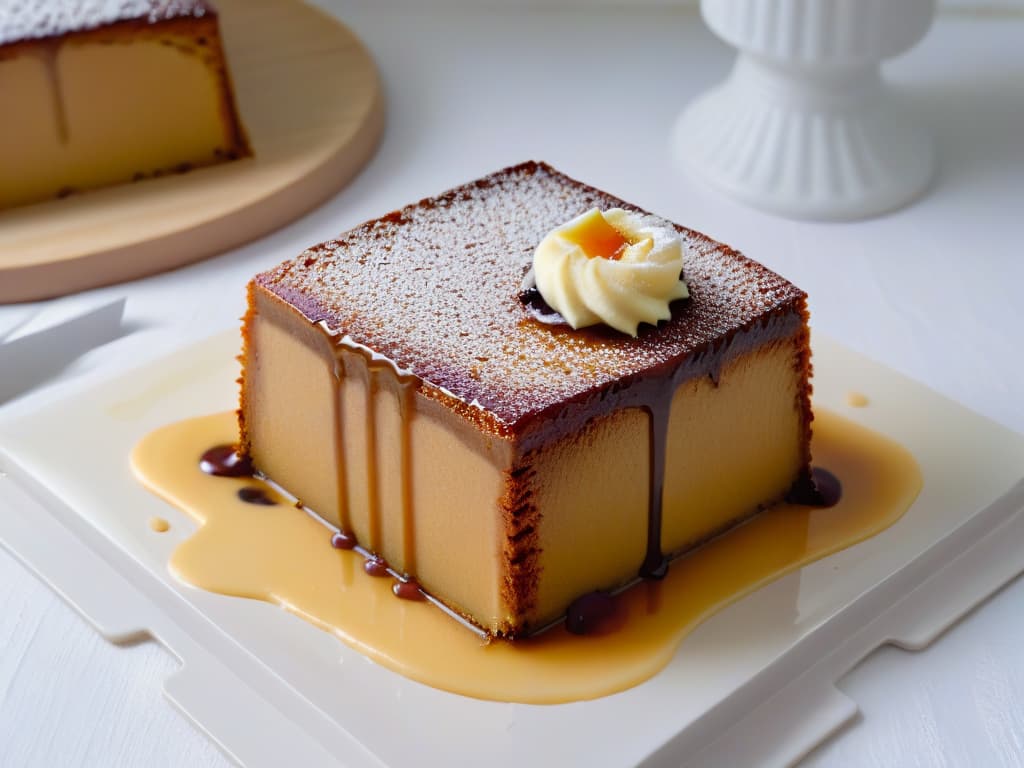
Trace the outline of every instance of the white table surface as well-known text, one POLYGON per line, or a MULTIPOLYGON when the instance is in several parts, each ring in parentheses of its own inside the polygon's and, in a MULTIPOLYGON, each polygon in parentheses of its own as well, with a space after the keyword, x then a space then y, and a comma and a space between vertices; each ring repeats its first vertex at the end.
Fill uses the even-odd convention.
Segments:
MULTIPOLYGON (((42 387, 0 407, 0 416, 30 411, 119 371, 237 323, 244 304, 243 286, 250 275, 370 217, 525 158, 545 159, 570 174, 738 247, 803 286, 811 295, 813 326, 1019 432, 1024 428, 1024 15, 942 13, 924 43, 885 68, 907 101, 934 130, 942 168, 926 199, 885 218, 853 224, 809 224, 778 219, 738 206, 680 176, 670 166, 667 139, 673 118, 688 99, 726 74, 732 54, 703 28, 695 11, 674 9, 502 10, 454 6, 400 12, 341 0, 331 6, 362 36, 376 56, 387 88, 388 125, 380 152, 351 186, 319 209, 275 234, 207 262, 156 277, 94 291, 88 298, 127 296, 127 336, 89 353, 42 387)), ((110 765, 224 765, 227 759, 160 696, 161 684, 178 663, 155 642, 119 647, 108 644, 7 553, 0 549, 0 766, 110 765)), ((1024 581, 1016 580, 922 653, 880 649, 845 678, 840 685, 862 708, 859 720, 826 742, 805 761, 813 766, 1024 766, 1024 581)), ((37 306, 0 307, 0 328, 37 306)), ((984 451, 984 445, 960 445, 951 433, 950 451, 984 451)))

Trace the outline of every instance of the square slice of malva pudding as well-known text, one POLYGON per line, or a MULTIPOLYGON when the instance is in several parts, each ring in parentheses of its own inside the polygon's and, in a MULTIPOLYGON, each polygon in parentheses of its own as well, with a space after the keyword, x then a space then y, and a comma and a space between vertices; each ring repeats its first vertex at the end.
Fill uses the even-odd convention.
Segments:
POLYGON ((664 573, 667 561, 783 498, 808 473, 811 410, 806 295, 791 283, 725 245, 656 217, 542 164, 529 161, 370 221, 258 276, 251 282, 243 338, 239 448, 261 472, 458 613, 493 635, 520 638, 558 621, 577 598, 664 573))

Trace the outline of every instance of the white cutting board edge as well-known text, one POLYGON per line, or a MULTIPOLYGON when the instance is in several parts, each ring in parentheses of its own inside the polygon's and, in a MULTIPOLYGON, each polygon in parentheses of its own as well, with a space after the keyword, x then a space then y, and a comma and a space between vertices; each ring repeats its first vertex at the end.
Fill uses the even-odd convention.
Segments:
POLYGON ((480 702, 426 688, 376 666, 321 631, 271 605, 204 593, 175 581, 165 569, 170 550, 191 530, 186 517, 140 489, 128 472, 126 442, 169 420, 232 407, 234 389, 231 357, 236 337, 226 333, 29 415, 0 421, 0 541, 113 643, 152 635, 182 662, 182 669, 164 683, 167 696, 230 756, 245 765, 470 763, 483 746, 505 741, 488 759, 493 765, 514 764, 525 758, 573 757, 599 766, 646 760, 650 765, 784 765, 796 760, 856 714, 856 704, 836 689, 836 682, 871 651, 888 642, 907 648, 923 648, 954 622, 1024 569, 1024 551, 1015 544, 1024 538, 1024 439, 878 364, 815 336, 815 402, 898 439, 917 456, 926 479, 922 495, 904 519, 871 540, 788 575, 719 613, 696 630, 664 671, 636 689, 593 702, 548 707, 480 702), (107 498, 123 500, 135 523, 157 513, 172 520, 172 536, 129 535, 117 527, 126 515, 119 509, 97 512, 94 478, 107 475, 107 498), (475 720, 461 744, 438 736, 469 715, 475 720), (771 625, 778 606, 806 616, 797 627, 771 625), (868 393, 870 407, 855 410, 843 404, 850 389, 868 393), (353 691, 377 716, 368 720, 347 701, 353 691), (61 425, 71 444, 49 445, 43 437, 61 425), (90 434, 87 448, 75 454, 74 435, 90 434), (869 584, 862 574, 868 565, 885 566, 869 584), (688 694, 712 688, 713 702, 688 694), (675 707, 674 723, 666 727, 665 705, 675 707))

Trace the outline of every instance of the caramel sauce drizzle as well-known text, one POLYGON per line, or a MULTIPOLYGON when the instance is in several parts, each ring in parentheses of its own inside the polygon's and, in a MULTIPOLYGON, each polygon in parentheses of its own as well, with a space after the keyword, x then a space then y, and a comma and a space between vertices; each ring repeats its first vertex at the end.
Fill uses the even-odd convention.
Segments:
POLYGON ((335 445, 338 511, 341 530, 345 532, 351 533, 352 525, 348 492, 347 461, 345 457, 346 453, 344 443, 344 428, 343 421, 340 416, 343 411, 343 400, 344 396, 342 383, 345 377, 345 364, 342 354, 335 356, 334 375, 332 384, 334 393, 333 403, 335 411, 335 415, 333 428, 335 445))
MULTIPOLYGON (((325 544, 332 525, 305 507, 265 478, 214 475, 206 466, 207 480, 196 478, 197 460, 206 446, 225 444, 238 434, 235 413, 226 412, 167 425, 144 437, 132 453, 132 467, 147 487, 186 511, 199 526, 174 549, 170 571, 184 582, 212 592, 269 601, 297 614, 398 674, 447 691, 495 701, 550 704, 596 698, 627 689, 653 676, 671 660, 683 637, 712 614, 777 577, 875 535, 901 518, 921 489, 921 473, 911 454, 893 441, 821 408, 817 414, 814 453, 842 479, 842 497, 833 509, 799 502, 779 505, 711 541, 675 563, 663 581, 647 581, 611 595, 596 593, 579 598, 561 627, 512 643, 491 639, 428 593, 359 573, 363 560, 373 556, 350 538, 333 531, 340 553, 325 544), (280 504, 255 508, 238 500, 236 489, 261 483, 280 504), (394 597, 403 590, 424 598, 421 604, 394 597), (337 589, 321 588, 338 579, 337 589)), ((779 621, 807 624, 799 609, 806 578, 780 584, 784 597, 771 603, 779 621)), ((825 491, 821 477, 814 477, 820 493, 825 491)), ((404 586, 411 581, 389 571, 404 586)))
POLYGON ((383 515, 380 484, 381 469, 378 463, 379 430, 377 405, 380 395, 393 394, 397 399, 400 415, 400 456, 402 549, 404 577, 400 577, 400 583, 409 585, 395 590, 396 595, 408 599, 418 599, 420 588, 416 581, 415 542, 415 512, 413 500, 413 464, 411 434, 412 422, 415 417, 415 391, 421 379, 399 368, 397 364, 321 324, 321 328, 333 341, 335 350, 334 383, 335 394, 334 437, 338 459, 339 517, 343 534, 351 537, 352 529, 351 510, 347 490, 350 481, 344 448, 345 428, 343 414, 344 380, 357 376, 363 377, 366 387, 365 420, 363 426, 366 457, 366 481, 368 508, 368 551, 377 557, 381 564, 370 567, 380 573, 390 572, 390 566, 378 557, 383 550, 383 515))
MULTIPOLYGON (((409 382, 404 383, 396 376, 396 381, 399 386, 399 398, 401 418, 401 480, 403 543, 403 555, 405 572, 411 576, 417 572, 415 552, 415 519, 413 499, 411 425, 415 410, 415 389, 409 382)), ((411 594, 412 586, 402 590, 396 590, 396 594, 403 596, 411 594)), ((407 583, 417 586, 415 581, 411 581, 407 583)))
POLYGON ((673 391, 667 397, 663 396, 643 407, 649 417, 649 447, 648 518, 647 547, 644 560, 639 571, 641 578, 662 579, 667 574, 668 561, 663 552, 661 545, 664 482, 666 459, 669 416, 673 391))
MULTIPOLYGON (((368 512, 368 524, 369 550, 379 554, 382 545, 379 476, 377 461, 378 442, 377 437, 378 430, 376 401, 379 389, 375 367, 368 363, 366 369, 366 392, 365 423, 366 481, 368 512)), ((334 418, 340 418, 337 413, 334 418)))

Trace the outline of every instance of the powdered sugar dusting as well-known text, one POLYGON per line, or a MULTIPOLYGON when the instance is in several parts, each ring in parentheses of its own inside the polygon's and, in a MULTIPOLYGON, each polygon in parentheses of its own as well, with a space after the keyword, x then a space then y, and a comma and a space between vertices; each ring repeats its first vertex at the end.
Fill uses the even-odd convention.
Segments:
POLYGON ((499 424, 514 430, 521 422, 570 400, 594 395, 649 370, 706 350, 726 334, 751 325, 804 296, 802 292, 784 279, 738 253, 696 232, 679 227, 688 254, 683 270, 692 298, 674 303, 672 319, 656 326, 642 325, 637 339, 601 327, 577 330, 540 324, 530 317, 517 297, 537 243, 552 229, 591 208, 636 207, 569 178, 541 163, 525 163, 397 211, 313 248, 257 277, 256 281, 299 309, 313 323, 323 323, 335 336, 344 336, 392 360, 399 369, 412 371, 426 383, 485 410, 499 424))
POLYGON ((215 12, 207 0, 4 0, 0 5, 0 44, 60 36, 73 32, 94 29, 122 21, 140 21, 151 23, 186 17, 201 17, 215 12))

